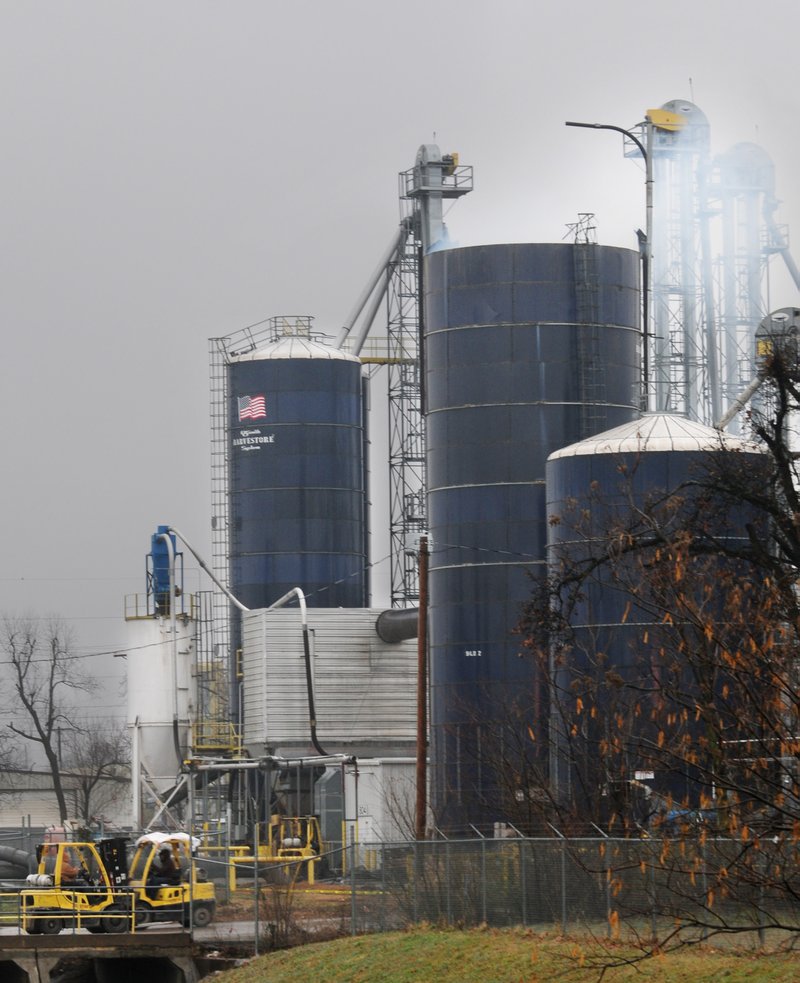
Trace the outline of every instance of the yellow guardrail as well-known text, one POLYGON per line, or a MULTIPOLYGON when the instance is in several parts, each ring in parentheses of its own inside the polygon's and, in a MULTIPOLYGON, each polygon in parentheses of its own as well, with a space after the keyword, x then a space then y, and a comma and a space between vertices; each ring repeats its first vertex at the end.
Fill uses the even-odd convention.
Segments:
POLYGON ((214 721, 206 720, 194 724, 192 728, 192 745, 195 753, 214 752, 237 755, 241 753, 242 747, 241 733, 233 723, 228 721, 214 721))
POLYGON ((8 891, 0 893, 0 925, 4 926, 13 925, 18 925, 19 921, 19 892, 11 892, 8 891))
POLYGON ((89 887, 83 890, 33 887, 0 893, 0 927, 17 927, 20 932, 48 935, 85 928, 116 934, 136 932, 136 914, 135 893, 129 889, 110 889, 103 887, 89 887))

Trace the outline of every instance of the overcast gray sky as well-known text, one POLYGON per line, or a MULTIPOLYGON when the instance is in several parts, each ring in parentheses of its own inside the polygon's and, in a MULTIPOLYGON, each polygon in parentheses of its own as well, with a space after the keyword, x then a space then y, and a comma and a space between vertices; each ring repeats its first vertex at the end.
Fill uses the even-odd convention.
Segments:
MULTIPOLYGON (((790 42, 800 35, 800 7, 795 0, 763 0, 746 15, 729 0, 676 0, 664 6, 629 0, 562 3, 522 0, 275 2, 248 0, 0 0, 0 193, 2 197, 2 510, 0 514, 0 611, 59 613, 76 629, 80 650, 91 654, 124 646, 122 595, 144 590, 144 556, 157 523, 174 523, 209 554, 208 340, 277 313, 312 313, 317 328, 335 333, 398 224, 396 173, 411 166, 419 144, 433 141, 475 167, 475 190, 447 216, 451 235, 460 245, 504 241, 560 241, 580 211, 596 212, 599 242, 634 247, 633 229, 643 225, 643 172, 623 155, 618 136, 564 128, 567 118, 634 126, 648 108, 691 97, 710 119, 714 152, 748 139, 760 143, 775 162, 781 219, 800 237, 798 73, 790 42)), ((799 303, 796 292, 780 287, 772 307, 799 303)), ((99 673, 113 672, 113 660, 96 658, 99 673)))

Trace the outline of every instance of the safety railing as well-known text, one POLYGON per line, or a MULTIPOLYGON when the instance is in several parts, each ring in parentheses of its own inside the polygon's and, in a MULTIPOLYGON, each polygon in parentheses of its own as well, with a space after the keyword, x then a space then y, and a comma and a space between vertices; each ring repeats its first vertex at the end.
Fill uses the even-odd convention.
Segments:
MULTIPOLYGON (((153 921, 153 908, 142 902, 139 895, 141 889, 134 887, 90 887, 84 889, 40 887, 0 892, 0 928, 15 928, 20 934, 39 935, 55 935, 62 932, 73 933, 83 930, 93 934, 105 933, 112 934, 133 933, 153 921)), ((160 905, 158 921, 175 921, 185 929, 190 923, 189 902, 176 898, 169 908, 160 905)))

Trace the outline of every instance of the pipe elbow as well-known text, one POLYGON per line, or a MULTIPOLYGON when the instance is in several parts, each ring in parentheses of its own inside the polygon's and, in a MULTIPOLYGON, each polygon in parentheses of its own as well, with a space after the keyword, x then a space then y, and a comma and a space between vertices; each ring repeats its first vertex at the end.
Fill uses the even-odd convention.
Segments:
POLYGON ((382 641, 389 643, 396 643, 417 637, 419 621, 419 607, 403 609, 389 609, 381 612, 376 621, 375 626, 376 632, 382 641))

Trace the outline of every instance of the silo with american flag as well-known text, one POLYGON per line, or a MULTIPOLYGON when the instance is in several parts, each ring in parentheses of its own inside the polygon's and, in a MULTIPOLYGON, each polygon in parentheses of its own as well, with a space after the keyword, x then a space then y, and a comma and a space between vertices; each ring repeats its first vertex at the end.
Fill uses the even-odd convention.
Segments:
POLYGON ((249 608, 267 607, 296 586, 302 588, 311 607, 363 607, 367 604, 366 441, 361 360, 310 335, 310 318, 273 319, 272 332, 255 345, 230 357, 227 368, 230 585, 235 595, 249 608))

